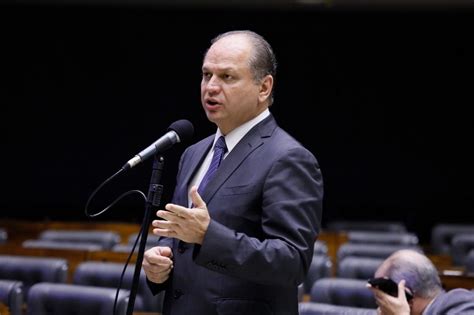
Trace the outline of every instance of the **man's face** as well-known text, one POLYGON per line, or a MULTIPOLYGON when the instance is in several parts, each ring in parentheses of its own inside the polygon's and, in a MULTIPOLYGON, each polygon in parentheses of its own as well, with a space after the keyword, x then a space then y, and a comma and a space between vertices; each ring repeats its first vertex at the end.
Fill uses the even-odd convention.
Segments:
POLYGON ((202 105, 209 120, 217 125, 224 134, 228 133, 238 126, 255 117, 267 107, 265 100, 260 93, 262 85, 255 82, 254 78, 249 66, 249 59, 252 53, 252 46, 244 36, 240 35, 233 35, 222 38, 211 46, 206 55, 202 66, 201 99, 202 105))

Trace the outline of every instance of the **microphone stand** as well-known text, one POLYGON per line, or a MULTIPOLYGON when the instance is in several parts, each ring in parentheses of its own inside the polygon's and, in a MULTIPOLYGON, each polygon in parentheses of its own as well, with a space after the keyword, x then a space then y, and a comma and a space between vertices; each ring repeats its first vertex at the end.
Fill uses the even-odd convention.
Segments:
POLYGON ((160 184, 164 163, 164 157, 156 155, 154 157, 153 167, 145 209, 145 213, 141 228, 141 236, 137 259, 136 261, 134 274, 126 315, 132 315, 140 277, 140 275, 143 259, 152 213, 156 212, 160 204, 163 190, 163 185, 160 184))

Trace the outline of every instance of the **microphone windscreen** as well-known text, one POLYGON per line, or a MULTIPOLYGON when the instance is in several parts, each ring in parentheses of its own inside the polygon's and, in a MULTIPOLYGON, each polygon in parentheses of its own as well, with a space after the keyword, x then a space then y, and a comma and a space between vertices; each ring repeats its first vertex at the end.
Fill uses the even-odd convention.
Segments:
POLYGON ((179 137, 181 142, 184 141, 190 140, 194 133, 194 129, 193 125, 190 121, 183 119, 182 120, 178 120, 174 122, 169 126, 168 130, 172 130, 176 132, 177 133, 179 137))

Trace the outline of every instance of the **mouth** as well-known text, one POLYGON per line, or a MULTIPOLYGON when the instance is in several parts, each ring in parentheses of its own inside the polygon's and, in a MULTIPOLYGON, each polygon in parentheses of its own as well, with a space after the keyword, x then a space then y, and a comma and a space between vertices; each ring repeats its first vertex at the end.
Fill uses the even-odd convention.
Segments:
POLYGON ((210 110, 214 110, 216 109, 221 105, 217 100, 213 99, 206 99, 205 102, 206 108, 208 108, 210 110))

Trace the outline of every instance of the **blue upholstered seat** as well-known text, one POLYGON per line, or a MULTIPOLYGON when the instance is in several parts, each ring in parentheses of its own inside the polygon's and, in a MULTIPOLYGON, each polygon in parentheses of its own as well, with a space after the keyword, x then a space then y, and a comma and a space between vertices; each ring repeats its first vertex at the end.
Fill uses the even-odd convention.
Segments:
MULTIPOLYGON (((74 274, 73 281, 74 284, 102 287, 118 288, 120 277, 123 270, 124 264, 120 263, 104 262, 98 262, 90 261, 79 264, 76 269, 74 274)), ((142 269, 140 276, 139 284, 137 290, 137 297, 140 296, 143 303, 143 307, 142 311, 149 312, 161 312, 162 306, 162 301, 164 292, 156 296, 153 296, 146 282, 146 277, 142 269)), ((129 264, 126 270, 121 288, 130 290, 132 284, 135 265, 129 264)), ((137 305, 135 309, 138 310, 137 305)))
POLYGON ((0 302, 8 307, 10 315, 23 315, 22 310, 24 299, 23 283, 20 281, 0 280, 0 302))
POLYGON ((67 281, 68 264, 65 259, 55 258, 41 258, 25 256, 18 256, 0 255, 0 279, 22 281, 26 297, 30 287, 35 284, 41 282, 63 283, 67 281))
POLYGON ((376 308, 377 306, 372 291, 366 287, 367 281, 358 279, 332 278, 324 278, 318 280, 313 284, 310 295, 310 301, 313 302, 355 307, 368 308, 376 308))
MULTIPOLYGON (((118 297, 116 311, 114 314, 113 309, 116 293, 116 289, 112 288, 103 288, 70 284, 39 283, 31 287, 28 296, 27 315, 49 315, 53 314, 64 315, 68 314, 81 315, 125 315, 128 303, 129 295, 129 290, 121 290, 118 297)), ((142 302, 137 299, 137 302, 142 302)))
POLYGON ((299 315, 375 315, 378 313, 375 309, 346 306, 334 305, 330 304, 309 302, 299 303, 299 315))

